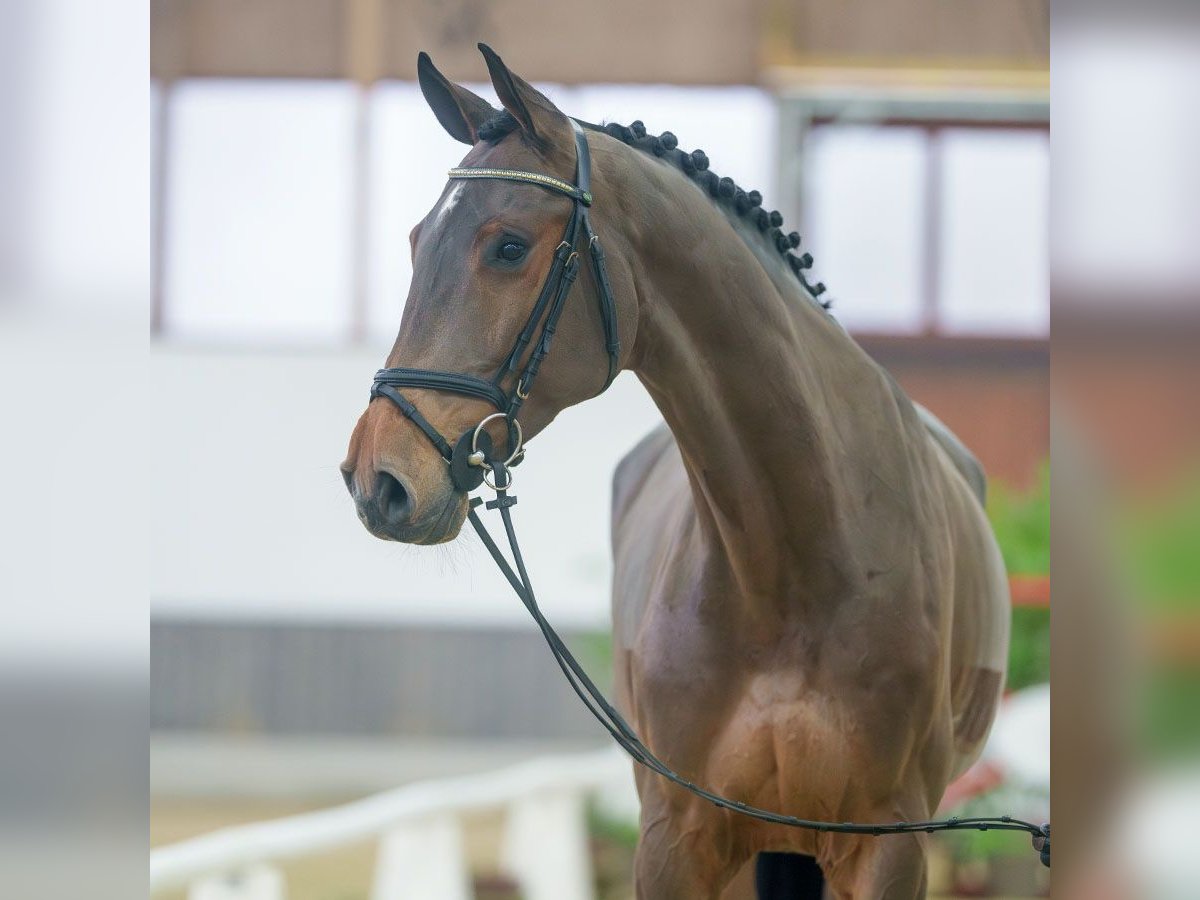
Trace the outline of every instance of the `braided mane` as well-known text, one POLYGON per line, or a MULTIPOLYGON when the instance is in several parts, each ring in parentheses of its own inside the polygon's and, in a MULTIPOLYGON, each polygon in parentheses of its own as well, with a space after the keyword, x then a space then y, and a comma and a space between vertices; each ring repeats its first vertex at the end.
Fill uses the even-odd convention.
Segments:
MULTIPOLYGON (((732 208, 736 215, 753 223, 785 260, 806 291, 827 311, 833 303, 818 299, 827 289, 823 283, 810 284, 805 273, 813 264, 812 255, 806 252, 799 255, 792 252, 801 244, 801 235, 795 231, 785 234, 782 229, 783 217, 777 210, 767 211, 762 206, 762 194, 756 190, 745 191, 730 178, 719 176, 709 169, 709 160, 703 150, 686 151, 679 148, 676 136, 668 131, 656 136, 647 133, 644 123, 637 119, 627 127, 614 122, 602 125, 580 122, 586 129, 605 133, 629 146, 673 163, 688 177, 704 188, 716 203, 732 208)), ((500 111, 477 130, 479 138, 494 145, 520 126, 508 111, 500 111)))

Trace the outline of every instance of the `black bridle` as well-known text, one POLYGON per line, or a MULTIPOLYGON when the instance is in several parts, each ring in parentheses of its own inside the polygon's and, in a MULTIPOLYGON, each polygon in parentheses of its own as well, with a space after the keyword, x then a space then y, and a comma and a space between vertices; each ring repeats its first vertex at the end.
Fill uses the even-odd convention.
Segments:
POLYGON ((583 128, 572 119, 577 154, 574 184, 543 174, 492 168, 456 168, 449 171, 450 179, 499 179, 533 184, 571 198, 572 212, 535 306, 500 369, 490 381, 464 374, 405 368, 386 368, 376 372, 370 398, 386 397, 423 432, 450 466, 450 476, 457 490, 467 493, 485 483, 497 494, 485 507, 499 510, 514 563, 510 564, 475 512, 483 499, 471 498, 467 519, 539 628, 564 676, 581 701, 612 737, 636 762, 718 807, 762 821, 826 833, 882 835, 969 829, 1029 832, 1045 866, 1050 864, 1050 827, 1003 816, 873 824, 809 820, 761 809, 717 795, 677 774, 650 751, 588 675, 540 610, 518 543, 510 512, 517 499, 508 492, 513 482, 510 468, 524 457, 523 435, 517 417, 548 352, 560 317, 578 273, 579 243, 584 242, 592 259, 608 358, 608 373, 599 394, 609 387, 618 372, 620 351, 615 306, 600 245, 587 212, 592 203, 589 148, 583 128), (488 401, 498 410, 461 435, 453 447, 398 389, 402 386, 441 390, 488 401), (493 456, 494 448, 485 427, 490 421, 503 418, 509 428, 508 457, 493 456), (520 364, 541 321, 541 330, 523 369, 520 364), (510 393, 502 387, 504 380, 521 369, 510 393))
POLYGON ((517 417, 548 354, 559 321, 579 269, 578 243, 584 243, 590 256, 598 290, 599 308, 609 365, 605 382, 597 393, 604 392, 618 374, 620 351, 615 305, 606 269, 604 253, 587 213, 592 201, 590 186, 590 155, 585 134, 579 124, 572 120, 576 150, 575 184, 544 174, 496 168, 453 168, 448 173, 451 180, 497 179, 531 184, 568 197, 572 202, 571 214, 534 307, 500 368, 490 381, 466 374, 407 368, 386 368, 376 372, 370 397, 387 397, 421 430, 451 466, 451 476, 456 488, 465 493, 478 487, 494 464, 490 438, 483 428, 488 422, 502 417, 508 423, 510 452, 501 467, 513 466, 523 458, 523 437, 517 417), (401 386, 442 390, 490 402, 497 410, 451 445, 398 390, 401 386), (505 390, 502 383, 519 370, 510 392, 505 390), (527 360, 522 364, 536 331, 537 339, 527 360))

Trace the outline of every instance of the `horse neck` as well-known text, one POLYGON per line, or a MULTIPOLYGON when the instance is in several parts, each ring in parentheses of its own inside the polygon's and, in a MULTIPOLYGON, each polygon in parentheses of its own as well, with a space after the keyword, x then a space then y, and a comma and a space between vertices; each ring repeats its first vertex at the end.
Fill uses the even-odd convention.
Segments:
POLYGON ((664 221, 689 223, 685 235, 673 230, 642 250, 638 336, 632 366, 660 409, 678 442, 694 495, 701 531, 743 596, 768 605, 785 600, 795 604, 797 592, 820 596, 844 584, 849 543, 844 505, 854 480, 846 477, 847 460, 873 429, 860 427, 880 400, 880 372, 829 316, 802 295, 795 278, 764 250, 751 249, 759 235, 738 236, 738 225, 698 194, 664 221), (702 229, 717 229, 720 240, 702 229))

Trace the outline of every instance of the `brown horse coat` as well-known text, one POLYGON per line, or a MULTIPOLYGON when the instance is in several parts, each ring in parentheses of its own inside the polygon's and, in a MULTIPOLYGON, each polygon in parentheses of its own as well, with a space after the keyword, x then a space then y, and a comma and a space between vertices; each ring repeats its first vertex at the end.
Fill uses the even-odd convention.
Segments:
MULTIPOLYGON (((965 566, 934 619, 916 625, 872 614, 869 605, 889 602, 887 594, 871 594, 842 604, 869 607, 833 616, 820 631, 784 607, 753 628, 703 610, 725 590, 711 573, 727 565, 699 530, 695 498, 678 444, 665 426, 653 432, 624 459, 614 479, 613 516, 614 561, 613 612, 618 698, 649 745, 699 783, 760 807, 829 820, 888 821, 929 817, 945 786, 977 757, 993 717, 1003 676, 1008 627, 1008 599, 1001 561, 967 480, 981 477, 977 462, 932 420, 929 444, 952 494, 949 504, 962 525, 965 566), (896 662, 892 653, 920 640, 938 651, 914 672, 896 662)), ((895 896, 922 896, 921 859, 912 838, 871 839, 824 836, 745 821, 704 804, 641 769, 637 773, 643 806, 639 875, 646 897, 698 896, 701 883, 723 883, 759 850, 792 850, 817 856, 837 896, 883 896, 878 876, 902 873, 908 888, 893 888, 895 896), (679 872, 652 862, 662 856, 688 859, 679 872), (887 859, 873 866, 863 859, 881 852, 887 859)))
MULTIPOLYGON (((984 483, 978 465, 945 428, 919 409, 804 290, 777 250, 727 204, 719 204, 670 161, 593 130, 593 218, 608 256, 622 344, 621 366, 637 373, 668 425, 647 438, 622 462, 613 485, 614 625, 618 700, 649 747, 679 773, 730 798, 805 818, 875 822, 929 818, 947 786, 981 751, 1003 683, 1008 634, 1008 598, 1003 566, 980 503, 984 483)), ((563 227, 569 203, 527 183, 454 183, 413 233, 414 277, 399 336, 387 363, 490 376, 528 314, 563 227), (497 260, 497 246, 527 248, 517 261, 497 260)), ((813 854, 836 897, 921 897, 925 891, 924 838, 827 835, 770 825, 721 811, 639 768, 642 817, 635 883, 641 900, 716 898, 758 851, 777 849, 813 854)), ((444 464, 423 436, 387 402, 370 404, 355 430, 343 472, 364 524, 380 537, 429 544, 456 537, 466 515, 466 498, 453 490, 444 464)), ((492 78, 509 118, 421 61, 421 86, 447 131, 472 147, 463 163, 572 177, 575 150, 568 120, 552 104, 485 50, 492 78)), ((592 397, 603 384, 605 361, 590 272, 576 283, 538 385, 520 414, 527 437, 537 434, 564 408, 592 397)), ((411 399, 442 434, 456 436, 491 412, 483 402, 428 390, 410 390, 411 399)))

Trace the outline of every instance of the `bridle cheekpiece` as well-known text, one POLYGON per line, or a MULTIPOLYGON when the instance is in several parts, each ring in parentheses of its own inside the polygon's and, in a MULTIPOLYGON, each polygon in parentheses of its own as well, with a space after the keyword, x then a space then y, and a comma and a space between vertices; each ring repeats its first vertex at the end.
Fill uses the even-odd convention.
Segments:
POLYGON ((460 167, 449 170, 450 180, 492 179, 526 183, 563 195, 572 201, 572 210, 549 271, 531 313, 498 371, 488 380, 465 374, 399 367, 381 369, 375 374, 370 398, 386 397, 423 432, 449 465, 454 487, 465 494, 486 481, 491 487, 512 485, 510 467, 520 462, 524 456, 523 436, 518 416, 549 350, 567 299, 578 274, 580 253, 576 248, 582 241, 589 253, 598 290, 598 303, 608 358, 607 376, 598 394, 608 388, 619 370, 620 347, 615 305, 606 269, 604 252, 593 229, 588 211, 592 203, 590 155, 585 134, 579 123, 571 119, 576 147, 575 184, 541 173, 482 167, 460 167), (440 390, 487 401, 497 410, 458 438, 454 447, 398 389, 404 387, 440 390), (501 417, 507 422, 509 454, 494 458, 491 439, 483 426, 501 417), (505 390, 504 382, 515 374, 511 389, 505 390), (491 468, 495 481, 486 476, 491 468))

